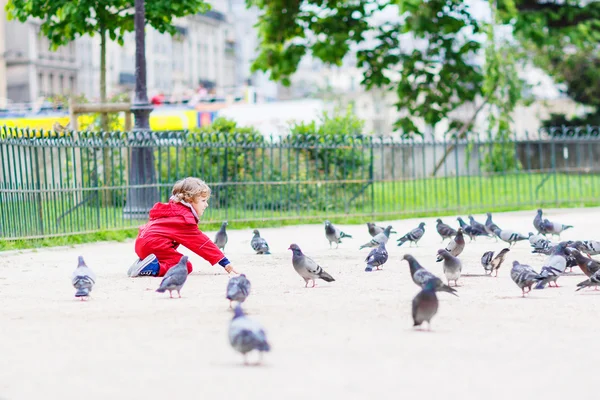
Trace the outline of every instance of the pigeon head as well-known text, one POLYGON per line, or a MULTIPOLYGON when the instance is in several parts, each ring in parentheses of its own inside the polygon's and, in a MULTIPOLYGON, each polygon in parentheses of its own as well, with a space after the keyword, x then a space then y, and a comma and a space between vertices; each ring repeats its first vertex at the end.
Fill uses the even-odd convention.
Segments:
POLYGON ((457 231, 457 235, 462 235, 463 233, 463 231, 461 227, 459 227, 457 231))
POLYGON ((426 224, 423 222, 422 222, 418 225, 420 226, 418 227, 422 229, 426 224))
POLYGON ((486 213, 487 217, 491 218, 491 212, 488 212, 486 213))
POLYGON ((78 256, 78 266, 80 267, 82 266, 86 266, 85 262, 83 258, 83 256, 78 256))
POLYGON ((300 248, 297 244, 291 244, 288 249, 288 250, 292 250, 293 254, 297 255, 301 255, 302 253, 302 252, 300 248))
POLYGON ((442 224, 442 220, 438 218, 437 221, 436 219, 437 224, 442 224))
POLYGON ((253 232, 254 235, 259 236, 259 231, 256 229, 254 229, 253 232))
POLYGON ((513 260, 513 267, 516 267, 514 266, 521 264, 519 262, 515 260, 514 262, 513 260))
POLYGON ((469 215, 468 218, 470 220, 474 220, 474 217, 471 215, 469 215))
POLYGON ((331 225, 331 222, 329 220, 325 220, 324 223, 325 226, 327 226, 331 225))
POLYGON ((445 258, 445 257, 450 255, 450 254, 447 250, 443 249, 439 249, 437 252, 437 254, 445 258))
POLYGON ((402 259, 407 261, 410 262, 411 260, 415 260, 413 256, 409 254, 404 254, 404 257, 403 255, 402 259))
POLYGON ((234 315, 233 318, 234 319, 245 316, 245 314, 240 304, 239 304, 235 307, 234 311, 234 315))
POLYGON ((394 228, 390 225, 388 225, 384 230, 384 234, 389 237, 390 231, 394 228))
POLYGON ((184 255, 180 258, 179 264, 187 265, 188 260, 188 256, 184 255))
POLYGON ((375 224, 371 222, 368 222, 367 225, 369 229, 370 227, 370 229, 375 227, 375 224))
POLYGON ((542 214, 542 209, 538 209, 537 212, 537 214, 541 216, 542 214))
POLYGON ((226 221, 224 221, 221 226, 221 229, 224 229, 227 225, 228 227, 228 222, 226 221))

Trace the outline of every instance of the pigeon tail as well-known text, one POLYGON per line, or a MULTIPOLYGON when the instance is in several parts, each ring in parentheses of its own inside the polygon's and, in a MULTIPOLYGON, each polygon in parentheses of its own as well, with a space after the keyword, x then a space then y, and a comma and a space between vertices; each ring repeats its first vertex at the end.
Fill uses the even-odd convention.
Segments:
POLYGON ((535 285, 534 289, 544 289, 548 281, 545 277, 544 279, 540 280, 536 286, 535 285))
POLYGON ((438 288, 438 291, 442 291, 447 292, 454 295, 458 297, 458 294, 456 294, 457 290, 444 284, 438 288))
POLYGON ((340 238, 352 238, 352 236, 343 232, 340 232, 340 238))
POLYGON ((157 290, 156 288, 156 292, 161 293, 163 293, 168 289, 160 287, 157 290))
POLYGON ((78 288, 76 292, 75 297, 85 297, 89 296, 90 291, 89 288, 78 288))
POLYGON ((330 275, 327 272, 323 271, 318 275, 320 279, 322 279, 327 282, 331 282, 336 280, 330 275))
POLYGON ((402 246, 402 244, 404 244, 407 240, 408 242, 408 239, 404 237, 403 237, 399 239, 398 240, 398 246, 402 246))
POLYGON ((365 269, 366 272, 371 272, 373 269, 371 265, 367 265, 365 269))

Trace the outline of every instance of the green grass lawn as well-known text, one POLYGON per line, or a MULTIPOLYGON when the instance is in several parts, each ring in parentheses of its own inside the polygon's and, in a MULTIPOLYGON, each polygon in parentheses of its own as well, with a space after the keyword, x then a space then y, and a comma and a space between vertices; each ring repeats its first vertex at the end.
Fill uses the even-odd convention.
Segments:
MULTIPOLYGON (((245 191, 245 202, 235 201, 236 206, 224 207, 209 207, 201 223, 201 228, 207 230, 216 229, 223 220, 228 220, 232 229, 278 226, 321 222, 325 219, 334 219, 339 223, 361 223, 371 220, 415 217, 531 209, 539 207, 580 207, 600 205, 600 175, 548 174, 517 173, 484 177, 463 177, 433 178, 375 183, 360 191, 361 184, 355 184, 352 190, 339 190, 339 186, 322 183, 267 186, 259 185, 245 191), (280 200, 276 208, 265 201, 266 197, 280 200), (310 198, 301 194, 307 185, 312 185, 310 198)), ((50 194, 37 198, 35 194, 13 195, 0 202, 0 229, 4 240, 0 240, 0 250, 60 245, 102 240, 123 240, 136 235, 138 226, 147 220, 123 217, 123 207, 103 207, 92 204, 85 204, 71 212, 66 212, 79 200, 62 195, 50 194)))

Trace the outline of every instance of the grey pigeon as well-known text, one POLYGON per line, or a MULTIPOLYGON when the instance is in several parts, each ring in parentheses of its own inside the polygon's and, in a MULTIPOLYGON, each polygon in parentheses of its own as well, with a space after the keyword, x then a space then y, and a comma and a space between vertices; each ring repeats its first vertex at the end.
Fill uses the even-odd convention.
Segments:
POLYGON ((75 297, 79 297, 82 301, 88 297, 94 285, 96 280, 96 276, 94 272, 87 266, 82 256, 78 256, 78 265, 72 275, 72 283, 76 291, 75 297))
POLYGON ((513 266, 510 274, 512 279, 522 291, 522 296, 525 297, 525 294, 530 292, 533 285, 544 279, 541 275, 536 272, 531 266, 527 265, 521 264, 517 261, 513 261, 513 266), (527 288, 527 292, 524 290, 527 288))
POLYGON ((540 272, 540 274, 544 279, 539 282, 534 289, 543 289, 548 283, 548 286, 552 287, 551 282, 555 283, 554 287, 558 287, 557 280, 560 275, 564 273, 567 267, 567 262, 565 250, 567 242, 561 242, 554 248, 553 252, 546 260, 540 272))
POLYGON ((325 224, 325 233, 326 237, 329 242, 330 248, 332 243, 336 243, 336 249, 341 242, 341 238, 352 238, 352 236, 345 233, 333 225, 330 221, 326 220, 324 224, 325 224))
POLYGON ((485 271, 491 275, 494 271, 496 272, 495 277, 499 276, 498 275, 498 271, 505 259, 506 255, 510 250, 509 248, 504 248, 493 258, 494 252, 490 251, 484 253, 481 259, 481 262, 483 266, 485 271))
POLYGON ((387 262, 388 258, 388 253, 385 247, 385 243, 382 242, 377 248, 372 249, 364 261, 368 264, 365 269, 366 272, 371 272, 374 266, 378 271, 381 266, 387 262))
POLYGON ((425 224, 424 222, 421 222, 418 227, 412 230, 397 240, 399 247, 407 241, 410 241, 409 246, 412 246, 413 241, 416 245, 418 245, 418 241, 422 238, 425 232, 424 228, 425 224))
POLYGON ((444 223, 443 223, 441 219, 437 219, 436 222, 436 229, 439 234, 442 238, 442 241, 448 238, 450 238, 456 235, 457 231, 455 229, 444 223))
POLYGON ((380 244, 387 244, 392 228, 392 226, 388 225, 384 230, 383 232, 375 236, 368 242, 360 246, 359 250, 368 247, 372 248, 375 247, 379 247, 380 244))
POLYGON ((470 226, 475 230, 483 233, 483 235, 488 236, 490 236, 490 234, 488 234, 487 230, 484 224, 482 224, 476 221, 472 215, 469 215, 468 218, 470 222, 470 226))
POLYGON ((436 291, 443 291, 458 296, 455 289, 445 285, 441 279, 434 275, 419 264, 417 260, 410 254, 405 254, 402 259, 405 260, 409 263, 411 277, 414 283, 424 289, 425 284, 429 281, 433 281, 435 286, 436 291))
MULTIPOLYGON (((368 231, 372 238, 378 234, 383 232, 385 228, 380 226, 378 226, 374 223, 370 222, 367 223, 368 229, 368 231)), ((395 231, 391 230, 390 233, 398 233, 395 231)))
POLYGON ((218 248, 224 251, 226 245, 228 241, 228 237, 226 232, 226 228, 228 225, 227 221, 224 221, 221 226, 215 237, 214 242, 218 248))
MULTIPOLYGON (((464 249, 465 243, 462 228, 459 228, 456 235, 454 239, 449 242, 445 249, 447 251, 453 256, 457 256, 461 254, 464 249)), ((443 258, 438 254, 436 261, 441 262, 443 258)))
POLYGON ((542 223, 543 221, 543 214, 542 209, 538 209, 535 218, 534 216, 533 224, 538 233, 543 235, 547 234, 542 223))
POLYGON ((259 232, 256 228, 253 232, 253 237, 251 240, 251 245, 252 249, 257 253, 255 254, 271 254, 269 250, 269 246, 265 239, 261 237, 259 232))
POLYGON ((492 215, 490 212, 486 212, 487 218, 485 224, 485 228, 487 233, 491 235, 495 235, 495 231, 496 229, 500 229, 497 224, 494 223, 492 219, 492 215))
POLYGON ((428 324, 428 329, 431 330, 431 320, 438 310, 439 303, 437 299, 435 281, 428 281, 423 288, 414 298, 412 302, 412 309, 413 325, 414 327, 422 325, 425 320, 428 324))
POLYGON ((552 222, 547 219, 543 219, 542 226, 545 232, 545 233, 559 236, 560 239, 560 234, 565 230, 569 229, 574 227, 571 225, 567 225, 555 222, 552 222))
POLYGON ((597 272, 590 276, 588 279, 577 284, 578 289, 577 287, 576 291, 578 291, 584 288, 589 287, 594 287, 594 290, 598 290, 598 286, 600 285, 600 271, 597 271, 597 272))
POLYGON ((544 235, 540 234, 535 234, 535 235, 531 232, 529 232, 529 237, 528 239, 531 246, 534 250, 543 250, 548 248, 551 246, 551 242, 544 235))
POLYGON ((183 255, 178 264, 174 266, 167 271, 156 292, 163 293, 168 290, 172 299, 172 291, 177 291, 180 299, 181 297, 180 291, 187 279, 188 273, 187 266, 188 256, 183 255))
POLYGON ((249 295, 251 288, 251 282, 247 279, 245 274, 241 274, 230 278, 226 290, 226 297, 230 302, 230 309, 232 301, 236 301, 239 303, 243 303, 249 295))
POLYGON ((473 240, 477 237, 482 236, 489 236, 489 235, 485 229, 481 230, 473 227, 465 222, 461 217, 457 217, 457 221, 458 221, 461 229, 469 236, 471 240, 473 240))
POLYGON ((574 248, 567 247, 565 250, 566 254, 574 258, 575 262, 580 268, 585 275, 589 277, 593 275, 600 270, 600 262, 591 258, 584 256, 581 252, 574 248))
POLYGON ((229 331, 228 334, 230 343, 233 348, 244 356, 244 364, 247 364, 247 354, 255 349, 260 353, 262 359, 262 353, 270 351, 270 346, 267 340, 265 332, 263 328, 260 324, 246 316, 243 311, 239 303, 234 310, 234 315, 229 327, 229 331))
POLYGON ((574 243, 574 247, 580 251, 585 253, 591 256, 600 254, 600 241, 591 240, 589 241, 577 241, 574 243))
POLYGON ((451 253, 444 249, 439 249, 437 255, 443 259, 443 271, 447 279, 449 287, 451 281, 454 281, 454 286, 458 286, 457 284, 457 280, 460 279, 462 270, 462 262, 456 257, 451 254, 451 253))
POLYGON ((320 279, 331 282, 336 280, 326 272, 313 260, 309 257, 303 254, 301 250, 297 244, 291 244, 288 249, 291 250, 293 254, 292 261, 293 266, 296 271, 305 281, 305 287, 308 287, 308 282, 312 280, 313 284, 312 287, 316 286, 315 280, 320 279))
POLYGON ((528 240, 529 237, 527 236, 511 230, 504 230, 496 229, 494 232, 495 235, 502 240, 510 244, 510 248, 511 247, 518 241, 528 240))

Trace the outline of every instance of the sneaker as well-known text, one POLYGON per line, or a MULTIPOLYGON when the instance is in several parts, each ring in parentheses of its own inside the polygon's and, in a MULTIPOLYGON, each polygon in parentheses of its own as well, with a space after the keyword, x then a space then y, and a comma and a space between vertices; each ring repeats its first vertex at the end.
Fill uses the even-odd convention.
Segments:
POLYGON ((132 264, 127 273, 128 277, 149 276, 157 276, 159 272, 159 264, 155 254, 151 254, 143 260, 138 259, 132 264))

